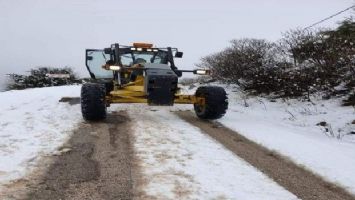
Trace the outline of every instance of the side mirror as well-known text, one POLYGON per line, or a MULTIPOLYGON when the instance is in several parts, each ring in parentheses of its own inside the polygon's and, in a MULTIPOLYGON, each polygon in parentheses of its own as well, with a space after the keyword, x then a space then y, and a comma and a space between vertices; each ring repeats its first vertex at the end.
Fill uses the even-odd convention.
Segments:
POLYGON ((89 61, 93 60, 93 57, 91 56, 86 56, 86 60, 90 60, 89 61))
POLYGON ((112 49, 110 48, 104 48, 104 53, 107 54, 111 54, 112 53, 112 49))
POLYGON ((182 58, 183 56, 183 52, 176 51, 178 52, 175 53, 175 57, 178 58, 182 58))

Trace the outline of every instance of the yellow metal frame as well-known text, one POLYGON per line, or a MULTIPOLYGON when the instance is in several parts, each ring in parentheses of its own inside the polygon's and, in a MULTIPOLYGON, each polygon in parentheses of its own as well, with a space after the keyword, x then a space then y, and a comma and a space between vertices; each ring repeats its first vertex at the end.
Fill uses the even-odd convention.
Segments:
MULTIPOLYGON (((136 80, 127 84, 123 85, 120 88, 115 82, 114 90, 110 92, 110 95, 106 96, 106 101, 107 99, 108 104, 113 103, 148 103, 147 96, 145 92, 144 91, 144 77, 142 76, 137 76, 136 80)), ((195 104, 204 105, 206 100, 202 97, 197 97, 193 95, 185 95, 177 93, 175 97, 174 103, 179 104, 195 104)))

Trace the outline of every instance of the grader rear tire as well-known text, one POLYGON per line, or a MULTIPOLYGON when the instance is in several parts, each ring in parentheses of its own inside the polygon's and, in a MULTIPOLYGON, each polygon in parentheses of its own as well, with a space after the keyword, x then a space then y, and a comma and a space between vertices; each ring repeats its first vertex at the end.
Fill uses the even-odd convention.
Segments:
POLYGON ((198 88, 195 94, 198 97, 204 97, 205 99, 205 103, 204 105, 194 104, 194 109, 197 116, 202 119, 216 119, 221 118, 225 114, 228 107, 228 98, 224 88, 215 86, 203 86, 198 88))
POLYGON ((81 106, 82 114, 84 119, 89 121, 102 120, 106 118, 107 113, 105 96, 106 92, 105 86, 103 84, 91 83, 87 83, 82 86, 81 91, 81 106))

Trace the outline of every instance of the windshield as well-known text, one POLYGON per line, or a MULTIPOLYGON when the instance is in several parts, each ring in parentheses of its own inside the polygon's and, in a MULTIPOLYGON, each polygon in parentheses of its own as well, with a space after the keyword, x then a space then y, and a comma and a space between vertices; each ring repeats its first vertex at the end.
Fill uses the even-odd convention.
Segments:
MULTIPOLYGON (((86 49, 86 65, 92 77, 97 79, 104 78, 111 78, 115 77, 113 71, 104 69, 101 67, 106 64, 110 61, 115 62, 113 54, 106 54, 104 50, 94 49, 86 49)), ((124 53, 120 52, 121 64, 128 67, 134 65, 132 64, 145 63, 168 64, 168 52, 164 51, 132 51, 129 49, 123 49, 124 53)))
POLYGON ((167 57, 167 53, 163 51, 155 52, 145 52, 147 51, 142 52, 138 51, 134 51, 134 52, 123 54, 121 56, 121 62, 123 65, 130 66, 133 64, 144 62, 148 63, 167 64, 168 60, 167 57))

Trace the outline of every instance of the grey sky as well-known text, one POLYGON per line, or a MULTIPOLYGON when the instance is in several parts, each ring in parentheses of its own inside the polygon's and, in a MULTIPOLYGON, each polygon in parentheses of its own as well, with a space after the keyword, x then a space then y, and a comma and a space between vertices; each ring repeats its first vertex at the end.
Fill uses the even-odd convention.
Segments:
MULTIPOLYGON (((32 67, 39 66, 72 66, 76 72, 83 76, 88 76, 84 64, 84 49, 89 48, 103 48, 115 42, 123 44, 130 44, 136 41, 151 42, 160 47, 171 46, 177 47, 184 52, 184 58, 176 63, 184 69, 192 68, 202 56, 218 51, 227 45, 232 38, 252 37, 276 40, 281 36, 281 32, 293 28, 306 26, 354 4, 353 0, 256 0, 193 0, 168 1, 164 0, 127 0, 123 1, 113 0, 0 0, 0 83, 3 78, 3 74, 12 72, 21 73, 32 67)), ((320 25, 334 27, 336 22, 351 14, 351 12, 347 12, 320 25)))

